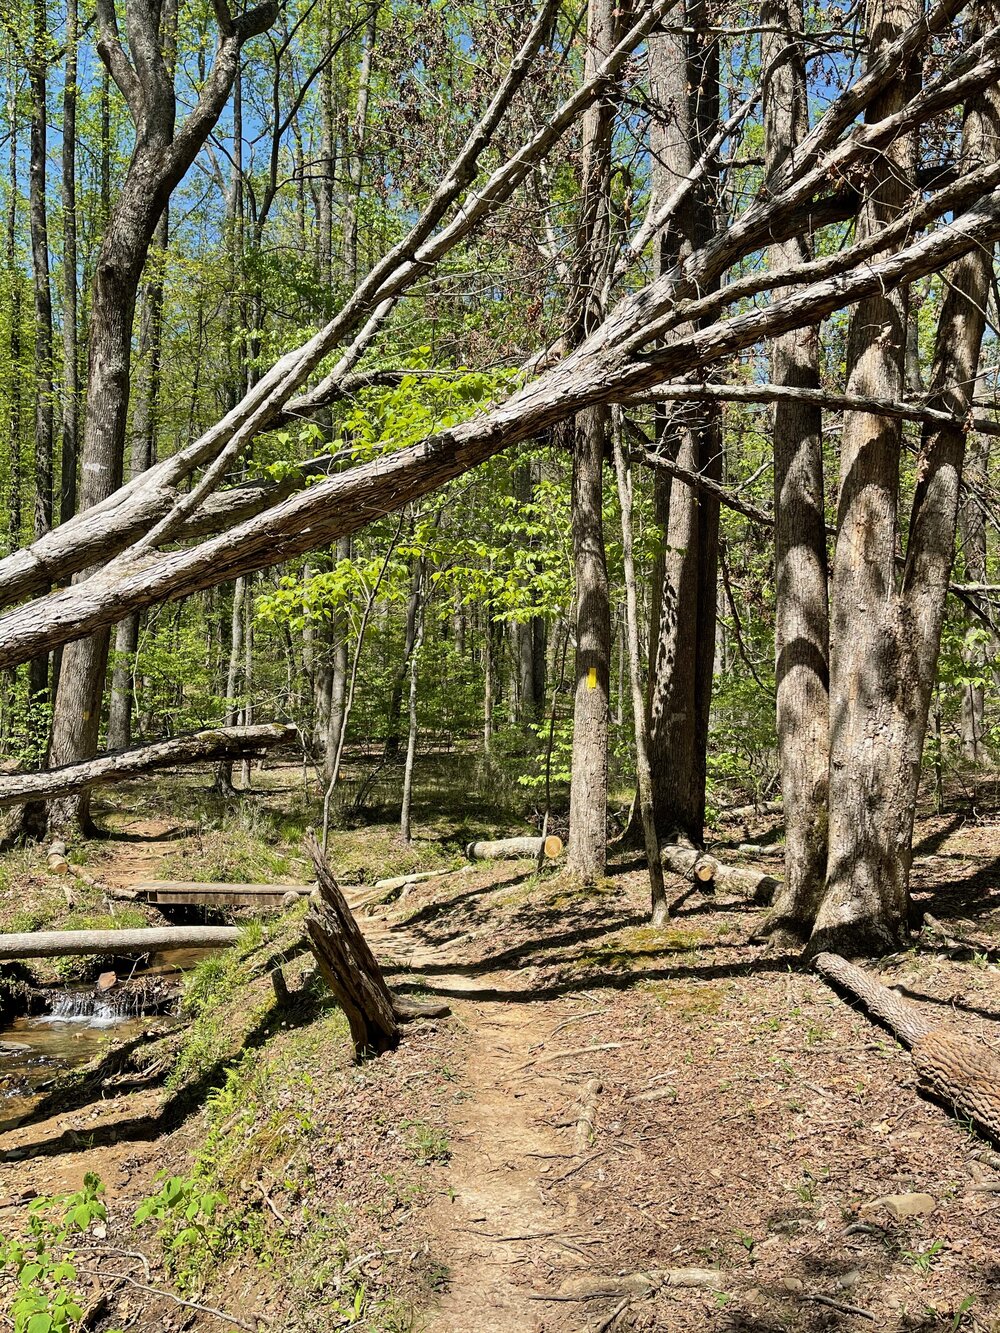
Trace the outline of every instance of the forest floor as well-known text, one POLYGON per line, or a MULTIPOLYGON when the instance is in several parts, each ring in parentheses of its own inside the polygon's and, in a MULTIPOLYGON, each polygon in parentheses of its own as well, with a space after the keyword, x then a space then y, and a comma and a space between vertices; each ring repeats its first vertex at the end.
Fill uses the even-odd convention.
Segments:
MULTIPOLYGON (((618 1329, 760 1333, 853 1329, 1000 1330, 1000 1274, 996 1254, 1000 1176, 972 1134, 918 1094, 908 1054, 797 963, 752 942, 762 911, 742 899, 696 895, 663 931, 646 925, 647 878, 639 863, 623 855, 601 886, 581 891, 557 869, 499 862, 421 883, 362 922, 395 987, 448 1000, 451 1017, 410 1025, 398 1052, 354 1066, 344 1021, 314 981, 310 957, 296 951, 301 912, 268 922, 262 944, 284 953, 291 1000, 281 1003, 254 963, 262 942, 195 972, 186 1026, 151 1034, 107 1077, 41 1109, 36 1120, 0 1134, 0 1230, 18 1230, 26 1197, 77 1188, 88 1169, 103 1177, 110 1214, 79 1261, 97 1296, 91 1326, 100 1329, 419 1329, 431 1333, 562 1333, 618 1329), (143 1227, 131 1222, 136 1205, 159 1189, 162 1170, 181 1178, 185 1204, 210 1186, 227 1197, 216 1214, 197 1214, 193 1233, 173 1248, 182 1227, 165 1202, 143 1227)), ((86 848, 90 872, 122 885, 150 877, 305 880, 292 769, 264 773, 238 818, 208 810, 203 775, 172 778, 116 798, 101 816, 115 835, 86 848)), ((924 939, 880 967, 885 982, 995 1047, 1000 1029, 1000 818, 968 815, 920 820, 914 882, 917 909, 983 946, 964 953, 924 939)), ((384 872, 463 866, 458 849, 471 825, 449 826, 429 788, 413 846, 400 846, 389 822, 333 834, 330 859, 350 893, 384 872)), ((773 840, 773 822, 725 829, 728 842, 773 840)), ((26 892, 8 880, 0 917, 26 892)))

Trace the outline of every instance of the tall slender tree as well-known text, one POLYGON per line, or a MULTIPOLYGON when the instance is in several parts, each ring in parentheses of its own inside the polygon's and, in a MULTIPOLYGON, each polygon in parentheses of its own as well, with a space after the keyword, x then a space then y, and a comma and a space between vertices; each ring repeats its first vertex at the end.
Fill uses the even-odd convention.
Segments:
MULTIPOLYGON (((829 748, 829 623, 821 409, 812 402, 777 402, 773 415, 775 547, 775 637, 777 729, 785 821, 785 874, 766 927, 775 936, 805 939, 814 920, 825 882, 829 748)), ((765 164, 769 177, 785 169, 810 128, 801 0, 765 0, 761 13, 763 32, 765 164)), ((771 345, 771 379, 775 384, 815 390, 819 388, 819 328, 811 327, 777 337, 771 345)), ((806 232, 771 247, 768 260, 775 272, 807 262, 813 254, 812 238, 806 232)))
MULTIPOLYGON (((274 0, 234 18, 223 0, 217 2, 218 38, 213 64, 204 81, 195 106, 177 127, 177 99, 169 54, 176 22, 175 0, 151 9, 134 3, 127 10, 128 55, 120 40, 113 0, 97 0, 98 48, 128 107, 136 135, 128 170, 111 209, 94 273, 89 315, 87 397, 82 454, 81 509, 86 509, 108 498, 121 484, 129 398, 132 327, 136 297, 150 242, 170 196, 214 127, 229 96, 244 43, 273 23, 277 8, 274 0)), ((108 631, 101 630, 66 647, 53 720, 51 755, 53 764, 72 762, 96 753, 109 642, 108 631)), ((56 802, 50 813, 54 824, 89 823, 89 802, 84 795, 56 802)))

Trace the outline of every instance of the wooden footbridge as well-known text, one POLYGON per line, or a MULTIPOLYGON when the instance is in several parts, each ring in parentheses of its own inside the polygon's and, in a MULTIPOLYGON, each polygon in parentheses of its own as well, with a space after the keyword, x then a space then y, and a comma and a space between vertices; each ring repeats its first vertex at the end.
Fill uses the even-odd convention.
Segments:
POLYGON ((243 883, 209 883, 164 880, 143 882, 134 886, 130 893, 134 900, 159 905, 226 907, 233 906, 246 906, 258 908, 281 907, 291 898, 308 896, 314 885, 249 884, 243 883))

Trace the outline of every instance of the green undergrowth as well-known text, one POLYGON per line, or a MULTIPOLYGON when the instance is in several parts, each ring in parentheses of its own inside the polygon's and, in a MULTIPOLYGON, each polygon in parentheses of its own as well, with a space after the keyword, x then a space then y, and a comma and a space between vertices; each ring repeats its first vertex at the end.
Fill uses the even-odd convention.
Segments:
POLYGON ((588 972, 608 972, 638 975, 661 959, 678 955, 695 955, 705 942, 704 937, 696 932, 668 927, 638 926, 617 931, 600 940, 572 958, 571 967, 588 972))
POLYGON ((194 1084, 221 1080, 226 1064, 237 1057, 246 1046, 263 1043, 274 1026, 282 1021, 271 973, 289 959, 288 985, 294 992, 285 1021, 295 1020, 302 1005, 333 1004, 332 997, 318 996, 304 981, 305 968, 301 945, 306 904, 301 903, 267 924, 253 920, 243 928, 237 947, 207 955, 187 975, 181 1008, 182 1016, 188 1020, 167 1076, 167 1087, 175 1091, 194 1084))
MULTIPOLYGON (((259 926, 245 933, 239 947, 201 962, 188 979, 183 1006, 190 1023, 168 1081, 176 1088, 210 1079, 193 1156, 177 1171, 164 1175, 136 1213, 137 1246, 158 1245, 163 1266, 177 1290, 190 1297, 210 1290, 213 1303, 224 1304, 225 1285, 233 1270, 252 1271, 261 1300, 288 1333, 349 1328, 378 1333, 403 1333, 413 1327, 410 1305, 383 1286, 372 1288, 355 1262, 354 1234, 362 1207, 349 1191, 332 1191, 317 1178, 317 1163, 325 1166, 337 1137, 333 1128, 349 1090, 367 1079, 367 1067, 355 1067, 347 1021, 313 973, 311 956, 297 956, 283 966, 291 999, 279 1006, 269 975, 274 959, 291 952, 301 932, 302 907, 263 931, 259 926)), ((448 1140, 421 1122, 406 1122, 399 1130, 415 1165, 444 1159, 448 1140)), ((392 1075, 373 1068, 372 1078, 392 1075)))

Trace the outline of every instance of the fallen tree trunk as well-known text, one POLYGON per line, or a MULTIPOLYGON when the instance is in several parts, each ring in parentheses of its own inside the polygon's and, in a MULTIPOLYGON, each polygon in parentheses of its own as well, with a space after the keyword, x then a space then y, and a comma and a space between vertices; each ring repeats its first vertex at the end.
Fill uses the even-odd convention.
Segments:
POLYGON ((399 1023, 409 1018, 439 1016, 448 1012, 447 1006, 422 1004, 395 996, 388 986, 379 964, 362 933, 311 829, 306 836, 306 846, 316 869, 317 887, 306 923, 310 944, 320 971, 348 1020, 357 1059, 369 1054, 380 1054, 395 1048, 400 1040, 399 1023))
POLYGON ((470 842, 466 848, 466 855, 469 860, 514 859, 524 859, 537 858, 542 854, 551 859, 557 858, 563 852, 563 841, 555 835, 550 835, 543 839, 539 837, 519 837, 489 841, 470 842))
POLYGON ((1000 1059, 985 1043, 965 1035, 948 1025, 935 1023, 916 1006, 896 994, 862 969, 835 954, 819 953, 813 961, 814 968, 827 983, 857 1000, 865 1011, 884 1025, 905 1045, 909 1047, 924 1090, 960 1119, 969 1120, 981 1133, 1000 1143, 1000 1059))
POLYGON ((770 903, 779 882, 769 873, 750 867, 726 865, 704 851, 681 844, 663 843, 661 847, 664 868, 689 880, 694 884, 712 885, 721 891, 740 893, 763 905, 770 903))
POLYGON ((784 808, 781 800, 773 800, 765 802, 721 809, 719 813, 720 820, 736 820, 755 817, 767 814, 780 814, 784 808))
POLYGON ((236 927, 193 926, 98 930, 46 931, 0 935, 0 962, 25 958, 94 955, 131 955, 160 952, 167 949, 190 948, 219 948, 237 944, 241 931, 236 927))
MULTIPOLYGON (((101 573, 18 607, 0 618, 0 666, 11 666, 121 619, 124 615, 282 562, 348 535, 517 444, 539 435, 546 427, 589 405, 624 400, 661 382, 723 360, 763 339, 811 324, 872 294, 935 272, 955 258, 1000 236, 1000 193, 976 196, 1000 180, 1000 163, 935 193, 905 219, 908 229, 929 223, 968 202, 969 208, 878 261, 859 263, 864 242, 837 252, 837 273, 823 269, 824 259, 803 267, 803 283, 794 293, 644 350, 664 334, 656 314, 676 311, 693 273, 672 269, 648 287, 627 296, 583 344, 558 365, 493 408, 410 446, 327 479, 194 547, 153 554, 149 539, 106 564, 101 573)), ((732 243, 734 262, 756 247, 759 232, 775 241, 799 228, 791 203, 814 184, 810 178, 789 187, 787 200, 772 199, 748 213, 704 261, 706 274, 724 269, 723 254, 732 243)), ((16 554, 33 584, 38 555, 28 550, 16 554)), ((842 146, 852 154, 866 149, 854 137, 842 146)), ((103 506, 96 517, 103 532, 110 513, 103 506)), ((276 373, 271 397, 281 397, 281 375, 276 373)))
POLYGON ((101 785, 136 777, 157 768, 208 759, 253 757, 298 735, 296 727, 279 724, 264 724, 250 727, 221 727, 104 755, 86 761, 39 772, 0 777, 0 808, 36 800, 47 800, 101 785))

